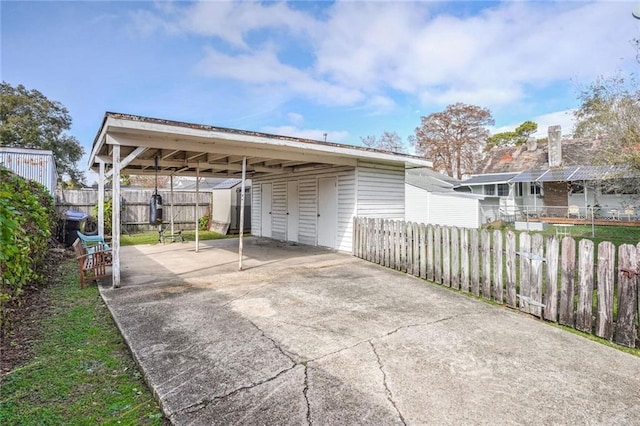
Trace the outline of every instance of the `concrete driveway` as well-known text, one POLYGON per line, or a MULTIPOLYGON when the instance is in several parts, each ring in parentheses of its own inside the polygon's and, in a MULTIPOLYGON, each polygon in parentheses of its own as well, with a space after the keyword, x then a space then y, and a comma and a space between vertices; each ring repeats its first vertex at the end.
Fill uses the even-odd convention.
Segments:
POLYGON ((346 424, 638 424, 640 417, 640 359, 520 314, 464 296, 432 284, 340 253, 260 239, 245 239, 245 271, 237 273, 237 240, 204 241, 196 254, 192 243, 122 247, 122 288, 101 288, 102 295, 169 419, 176 425, 245 424, 346 424))

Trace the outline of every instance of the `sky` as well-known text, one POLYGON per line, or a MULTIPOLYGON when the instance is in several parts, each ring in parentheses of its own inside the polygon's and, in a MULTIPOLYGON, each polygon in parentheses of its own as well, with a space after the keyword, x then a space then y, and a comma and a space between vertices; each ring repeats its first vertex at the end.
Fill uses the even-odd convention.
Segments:
POLYGON ((406 141, 424 117, 457 102, 489 108, 495 121, 492 132, 512 130, 527 119, 539 123, 539 136, 544 138, 548 126, 560 124, 565 135, 572 132, 572 111, 580 105, 578 94, 599 76, 640 71, 631 41, 640 37, 640 20, 631 16, 639 1, 515 1, 493 2, 471 1, 304 1, 288 2, 176 1, 1 1, 0 6, 0 72, 2 80, 14 86, 21 84, 65 105, 74 121, 69 133, 79 139, 87 153, 79 166, 85 171, 92 144, 106 111, 308 138, 360 146, 362 137, 392 131, 406 141))

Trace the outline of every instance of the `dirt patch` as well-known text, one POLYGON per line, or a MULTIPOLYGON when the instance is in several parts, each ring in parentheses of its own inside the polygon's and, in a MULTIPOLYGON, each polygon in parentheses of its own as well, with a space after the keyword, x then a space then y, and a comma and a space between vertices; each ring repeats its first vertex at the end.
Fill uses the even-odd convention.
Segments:
POLYGON ((55 248, 50 251, 49 264, 47 268, 47 278, 44 286, 40 287, 32 286, 27 286, 19 299, 5 306, 8 322, 0 333, 0 376, 4 375, 18 367, 25 364, 31 359, 33 346, 38 340, 41 334, 43 320, 49 315, 51 305, 46 288, 58 279, 58 268, 66 256, 72 255, 63 249, 55 248))

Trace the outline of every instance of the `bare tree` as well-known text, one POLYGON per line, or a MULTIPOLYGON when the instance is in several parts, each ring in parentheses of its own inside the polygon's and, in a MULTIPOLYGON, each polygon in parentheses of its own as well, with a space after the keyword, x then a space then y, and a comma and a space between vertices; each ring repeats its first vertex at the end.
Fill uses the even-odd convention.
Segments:
POLYGON ((494 124, 491 112, 486 108, 462 103, 457 103, 449 106, 442 112, 437 112, 421 118, 421 125, 415 129, 415 138, 413 139, 417 153, 432 161, 434 169, 445 173, 460 180, 464 174, 473 172, 475 164, 479 161, 482 155, 482 148, 490 134, 489 130, 485 127, 494 124))
POLYGON ((400 136, 396 132, 384 131, 380 137, 372 136, 361 137, 360 139, 365 146, 372 148, 402 153, 406 152, 406 148, 400 136))

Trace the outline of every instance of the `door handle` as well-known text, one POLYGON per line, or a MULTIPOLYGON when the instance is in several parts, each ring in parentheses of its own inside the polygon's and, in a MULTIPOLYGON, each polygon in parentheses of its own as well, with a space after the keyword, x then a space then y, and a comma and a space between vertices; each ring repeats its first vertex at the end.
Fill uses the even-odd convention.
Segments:
POLYGON ((317 217, 320 217, 320 214, 317 214, 317 217))
POLYGON ((287 212, 286 215, 289 215, 289 212, 287 212))

